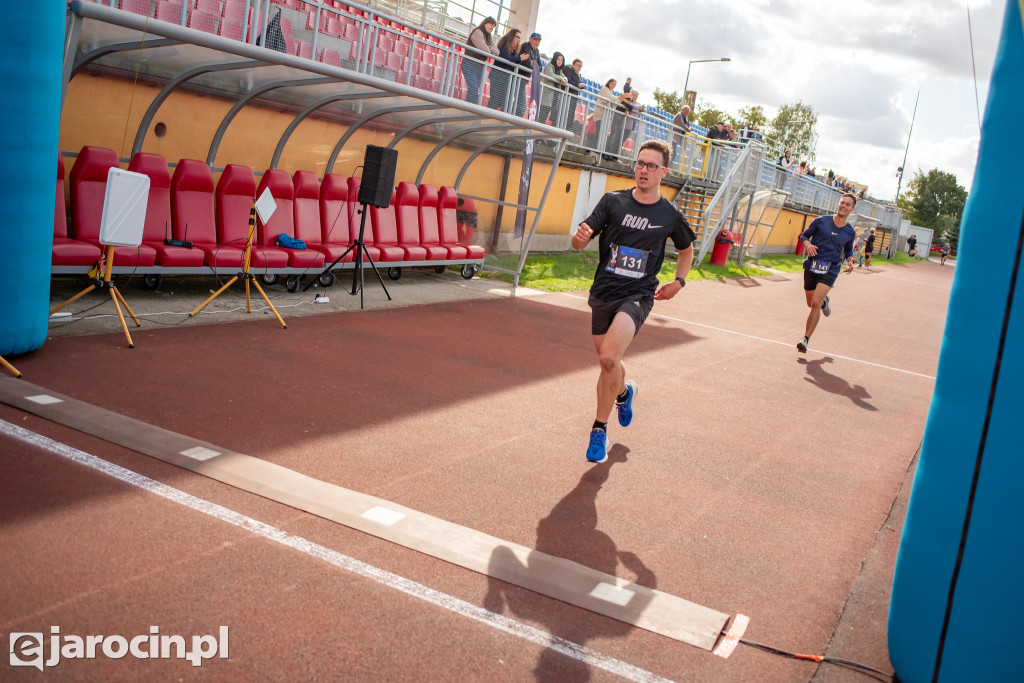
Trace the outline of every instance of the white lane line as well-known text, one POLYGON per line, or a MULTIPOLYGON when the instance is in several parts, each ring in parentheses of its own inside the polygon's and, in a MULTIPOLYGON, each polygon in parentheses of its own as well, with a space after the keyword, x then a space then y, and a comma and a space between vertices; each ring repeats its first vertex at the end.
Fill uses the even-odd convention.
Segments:
POLYGON ((350 557, 308 540, 161 483, 69 446, 0 419, 0 433, 33 445, 174 502, 331 564, 429 603, 559 653, 626 679, 643 683, 671 683, 670 680, 625 662, 601 654, 587 647, 490 611, 350 557))
MULTIPOLYGON (((652 312, 652 316, 716 331, 743 337, 755 340, 787 347, 796 347, 791 343, 770 339, 722 328, 652 312)), ((818 353, 870 366, 933 380, 937 379, 933 376, 871 362, 818 349, 811 349, 818 353)), ((561 293, 565 296, 586 301, 586 298, 571 294, 561 293)))

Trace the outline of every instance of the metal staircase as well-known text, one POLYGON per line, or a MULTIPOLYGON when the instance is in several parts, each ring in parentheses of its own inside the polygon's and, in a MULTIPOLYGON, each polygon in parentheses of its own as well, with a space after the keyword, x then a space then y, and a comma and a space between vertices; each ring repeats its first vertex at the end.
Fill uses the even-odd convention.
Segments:
POLYGON ((765 146, 752 141, 726 159, 727 169, 717 192, 709 199, 706 193, 697 188, 683 188, 677 196, 673 204, 686 218, 697 237, 694 265, 700 266, 714 242, 714 238, 728 222, 741 197, 752 194, 756 189, 765 152, 765 146))

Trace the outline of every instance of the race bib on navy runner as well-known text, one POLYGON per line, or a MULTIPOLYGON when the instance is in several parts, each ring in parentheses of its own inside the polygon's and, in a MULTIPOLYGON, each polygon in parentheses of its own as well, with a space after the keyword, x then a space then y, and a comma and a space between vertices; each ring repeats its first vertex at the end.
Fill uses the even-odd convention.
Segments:
POLYGON ((606 270, 622 276, 633 278, 640 278, 645 277, 649 251, 612 244, 610 250, 610 257, 606 270))
POLYGON ((815 274, 828 274, 832 266, 832 262, 817 260, 819 259, 812 259, 810 266, 810 271, 815 274))

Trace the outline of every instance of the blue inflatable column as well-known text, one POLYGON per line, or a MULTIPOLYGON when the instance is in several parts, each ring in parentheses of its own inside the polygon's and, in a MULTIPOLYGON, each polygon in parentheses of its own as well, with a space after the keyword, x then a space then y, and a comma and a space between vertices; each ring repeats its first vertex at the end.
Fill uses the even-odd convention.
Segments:
POLYGON ((5 262, 4 295, 0 297, 0 355, 18 354, 38 349, 44 342, 47 334, 56 169, 59 135, 63 47, 66 5, 56 0, 5 3, 0 29, 0 102, 4 103, 0 110, 0 203, 4 222, 0 230, 0 256, 5 262))
POLYGON ((977 169, 962 223, 954 278, 936 383, 896 564, 888 627, 890 657, 900 681, 1024 681, 1020 650, 1024 627, 1024 530, 1024 440, 1020 437, 1024 419, 1024 191, 1021 168, 1024 146, 1020 117, 1024 107, 1024 34, 1020 0, 1009 0, 982 130, 977 169))

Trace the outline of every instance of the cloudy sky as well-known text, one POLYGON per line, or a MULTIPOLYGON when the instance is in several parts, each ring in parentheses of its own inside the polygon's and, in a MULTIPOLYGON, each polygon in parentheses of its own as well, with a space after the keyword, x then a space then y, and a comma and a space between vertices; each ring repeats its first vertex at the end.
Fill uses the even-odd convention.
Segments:
MULTIPOLYGON (((916 171, 936 168, 955 174, 960 184, 970 189, 978 147, 979 131, 967 6, 965 0, 849 0, 840 3, 829 0, 631 0, 542 0, 536 28, 543 36, 541 51, 549 55, 556 50, 584 62, 583 75, 600 82, 615 77, 621 85, 628 75, 646 103, 655 87, 682 93, 689 60, 731 57, 731 62, 693 64, 688 88, 736 117, 741 106, 762 105, 770 121, 780 105, 802 100, 819 114, 816 168, 827 169, 869 186, 870 195, 892 201, 897 189, 896 171, 903 161, 917 93, 921 94, 909 148, 903 190, 916 171)), ((974 56, 982 118, 1006 0, 969 0, 974 56)))

